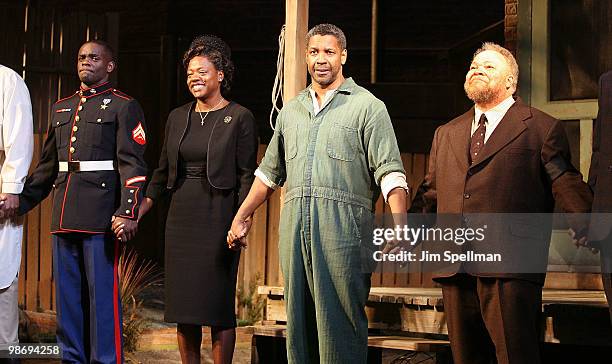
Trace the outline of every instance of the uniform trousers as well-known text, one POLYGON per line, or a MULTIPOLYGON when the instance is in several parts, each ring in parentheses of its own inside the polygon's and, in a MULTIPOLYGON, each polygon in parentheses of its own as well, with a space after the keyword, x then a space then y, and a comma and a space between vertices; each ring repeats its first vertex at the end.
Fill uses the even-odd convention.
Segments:
POLYGON ((541 362, 539 348, 542 286, 526 280, 499 278, 477 277, 466 274, 458 274, 450 278, 436 279, 442 286, 444 305, 454 364, 490 364, 496 358, 498 364, 537 364, 541 362))
POLYGON ((53 235, 53 263, 56 294, 57 324, 57 339, 62 351, 62 363, 123 363, 122 347, 121 314, 117 269, 119 254, 119 244, 111 234, 96 234, 62 233, 53 235))

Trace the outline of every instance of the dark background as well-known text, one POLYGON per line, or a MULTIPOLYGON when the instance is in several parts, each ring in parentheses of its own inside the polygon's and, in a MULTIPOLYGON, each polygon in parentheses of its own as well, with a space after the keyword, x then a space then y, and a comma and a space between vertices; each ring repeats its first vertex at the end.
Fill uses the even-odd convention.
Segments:
MULTIPOLYGON (((53 102, 78 88, 75 66, 77 49, 88 37, 106 39, 116 46, 118 67, 115 77, 118 88, 137 99, 144 108, 148 127, 147 161, 152 170, 157 164, 166 118, 171 109, 190 100, 181 63, 182 54, 195 36, 206 33, 218 35, 231 46, 237 71, 231 98, 253 111, 257 119, 261 143, 267 143, 272 133, 269 124, 272 88, 275 76, 279 34, 285 18, 284 0, 169 1, 165 0, 135 1, 107 1, 31 0, 27 1, 0 1, 0 62, 24 74, 32 96, 36 133, 44 134, 49 118, 48 111, 53 102)), ((504 0, 468 0, 397 1, 379 0, 378 81, 370 84, 371 0, 332 1, 310 0, 309 26, 324 22, 334 23, 344 30, 348 41, 348 59, 344 74, 369 89, 386 103, 393 122, 401 152, 428 153, 435 127, 466 111, 470 105, 463 91, 463 80, 473 53, 484 40, 504 44, 504 0)), ((164 203, 157 213, 148 215, 135 243, 147 255, 163 264, 164 203)))

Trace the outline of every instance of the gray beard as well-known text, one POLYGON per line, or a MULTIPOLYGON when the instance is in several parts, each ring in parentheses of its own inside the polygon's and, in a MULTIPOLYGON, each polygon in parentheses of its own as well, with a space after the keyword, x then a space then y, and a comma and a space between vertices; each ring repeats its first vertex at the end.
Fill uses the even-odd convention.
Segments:
POLYGON ((464 85, 464 89, 468 98, 477 104, 486 104, 491 102, 496 99, 499 93, 489 87, 483 89, 477 88, 470 88, 467 82, 464 85))

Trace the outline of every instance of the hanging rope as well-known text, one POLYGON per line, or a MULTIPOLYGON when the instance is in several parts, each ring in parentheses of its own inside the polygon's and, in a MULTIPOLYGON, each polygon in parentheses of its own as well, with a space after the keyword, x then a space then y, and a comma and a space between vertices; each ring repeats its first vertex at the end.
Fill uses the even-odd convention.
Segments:
POLYGON ((274 112, 278 113, 280 109, 277 105, 280 98, 281 104, 284 102, 283 95, 283 81, 284 77, 283 70, 284 66, 283 59, 284 61, 285 41, 285 25, 283 25, 278 39, 279 49, 277 60, 277 70, 272 91, 272 108, 270 114, 269 121, 270 125, 273 130, 275 129, 274 122, 274 112))

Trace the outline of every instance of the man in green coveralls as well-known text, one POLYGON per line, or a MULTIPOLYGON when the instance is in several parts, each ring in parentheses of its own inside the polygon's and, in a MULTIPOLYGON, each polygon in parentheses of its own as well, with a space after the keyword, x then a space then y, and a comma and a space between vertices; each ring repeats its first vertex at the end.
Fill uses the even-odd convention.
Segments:
POLYGON ((280 224, 279 241, 280 260, 285 283, 285 295, 287 315, 287 353, 289 363, 365 363, 367 359, 367 319, 364 308, 370 288, 370 274, 362 268, 361 248, 373 243, 361 226, 369 226, 377 199, 381 190, 393 213, 405 215, 407 189, 405 175, 391 121, 383 102, 342 74, 342 68, 347 59, 346 38, 339 28, 330 24, 321 24, 312 28, 307 35, 306 59, 312 84, 287 103, 279 113, 275 130, 262 162, 255 173, 257 177, 246 199, 238 211, 228 235, 228 243, 233 249, 245 244, 245 237, 251 226, 251 215, 279 185, 286 188, 280 224))

